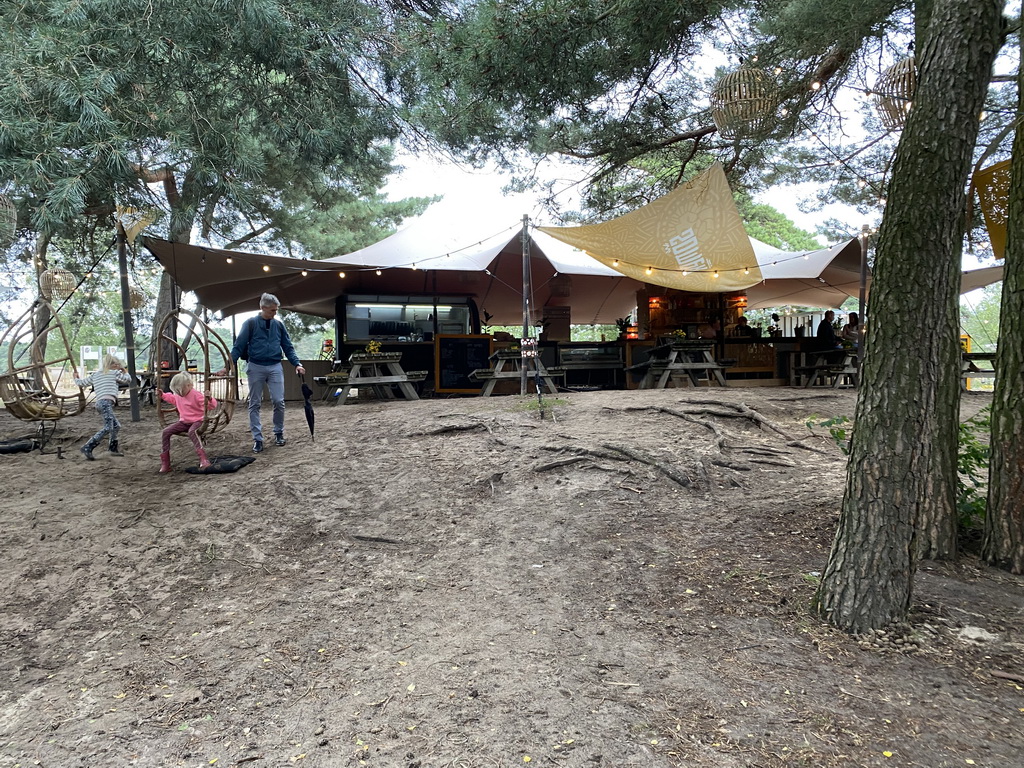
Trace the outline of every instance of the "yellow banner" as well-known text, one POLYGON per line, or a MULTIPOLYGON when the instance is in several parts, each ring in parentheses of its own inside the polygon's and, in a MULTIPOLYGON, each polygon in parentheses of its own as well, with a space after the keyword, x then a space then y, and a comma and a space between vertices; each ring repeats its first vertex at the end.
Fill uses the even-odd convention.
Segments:
POLYGON ((978 194, 983 215, 989 234, 992 249, 996 258, 1004 258, 1007 234, 1008 206, 1008 198, 1011 173, 1011 162, 1007 160, 977 171, 973 176, 972 183, 978 194))
POLYGON ((707 171, 660 198, 638 209, 603 223, 571 227, 538 227, 544 232, 585 252, 593 258, 627 276, 643 282, 694 292, 720 292, 740 290, 760 282, 762 278, 753 249, 748 238, 721 165, 715 162, 707 171))

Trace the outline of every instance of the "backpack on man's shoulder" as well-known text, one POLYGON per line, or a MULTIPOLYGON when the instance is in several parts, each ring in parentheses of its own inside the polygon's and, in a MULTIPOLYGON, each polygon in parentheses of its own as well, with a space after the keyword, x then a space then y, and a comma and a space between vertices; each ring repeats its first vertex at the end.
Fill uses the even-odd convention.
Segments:
MULTIPOLYGON (((255 328, 255 318, 250 318, 245 321, 245 326, 243 326, 243 331, 246 325, 249 327, 249 334, 248 338, 251 340, 253 332, 255 328)), ((247 343, 244 349, 240 350, 239 359, 248 363, 249 355, 249 344, 247 343)))

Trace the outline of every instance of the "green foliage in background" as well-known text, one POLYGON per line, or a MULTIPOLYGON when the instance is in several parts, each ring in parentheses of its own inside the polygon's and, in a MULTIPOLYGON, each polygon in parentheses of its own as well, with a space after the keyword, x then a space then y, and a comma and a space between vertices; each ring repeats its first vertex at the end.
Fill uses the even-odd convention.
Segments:
POLYGON ((987 503, 987 486, 990 451, 989 438, 991 430, 991 409, 987 406, 972 418, 960 423, 959 428, 957 463, 958 472, 957 485, 957 505, 958 521, 961 529, 971 530, 980 528, 984 520, 987 503))

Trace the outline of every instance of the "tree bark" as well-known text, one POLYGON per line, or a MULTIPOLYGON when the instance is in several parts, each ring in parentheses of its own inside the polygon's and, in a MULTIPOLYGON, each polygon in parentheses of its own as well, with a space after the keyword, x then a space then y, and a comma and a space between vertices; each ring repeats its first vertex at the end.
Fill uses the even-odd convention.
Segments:
MULTIPOLYGON (((1017 126, 1012 149, 1012 165, 999 339, 995 365, 996 374, 991 423, 989 489, 982 554, 985 561, 1016 574, 1024 573, 1024 235, 1024 132, 1019 125, 1024 116, 1024 68, 1018 74, 1018 97, 1017 126)), ((1024 53, 1024 37, 1021 44, 1024 53)))
POLYGON ((958 308, 965 186, 991 67, 998 47, 1002 0, 937 0, 918 60, 918 87, 898 148, 877 250, 856 422, 839 525, 816 600, 818 613, 837 626, 855 633, 881 627, 907 616, 917 558, 955 556, 955 491, 959 385, 958 308))
MULTIPOLYGON (((190 243, 192 225, 194 220, 194 207, 188 209, 185 202, 189 197, 179 193, 176 179, 171 171, 166 169, 157 179, 162 183, 167 201, 170 208, 170 219, 168 239, 173 242, 190 243)), ((178 308, 181 296, 181 290, 173 281, 169 273, 165 272, 161 277, 157 299, 150 348, 149 364, 151 369, 155 366, 159 352, 159 359, 170 360, 173 351, 169 344, 161 351, 158 337, 163 319, 168 313, 178 308)))

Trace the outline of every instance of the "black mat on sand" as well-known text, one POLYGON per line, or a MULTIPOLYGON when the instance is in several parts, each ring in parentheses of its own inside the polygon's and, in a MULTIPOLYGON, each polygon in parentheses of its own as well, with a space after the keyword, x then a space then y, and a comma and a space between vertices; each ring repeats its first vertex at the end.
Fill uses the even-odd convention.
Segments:
POLYGON ((210 459, 210 466, 202 469, 198 466, 192 466, 185 469, 186 472, 193 474, 217 474, 232 473, 253 462, 256 457, 252 456, 219 456, 210 459))

